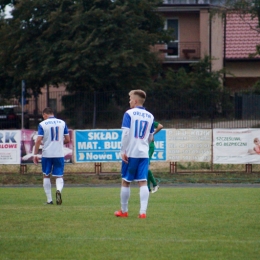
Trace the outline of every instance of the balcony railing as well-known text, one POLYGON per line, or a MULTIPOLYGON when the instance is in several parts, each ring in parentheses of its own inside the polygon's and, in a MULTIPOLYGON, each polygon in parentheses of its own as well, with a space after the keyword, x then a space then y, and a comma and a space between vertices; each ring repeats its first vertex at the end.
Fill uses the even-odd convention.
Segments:
POLYGON ((196 60, 200 60, 201 57, 200 52, 200 42, 172 42, 167 45, 163 45, 159 50, 160 52, 165 53, 165 61, 186 61, 191 60, 195 61, 196 60))
POLYGON ((216 5, 221 6, 225 5, 226 1, 222 0, 164 0, 163 3, 165 5, 169 4, 170 5, 206 5, 204 4, 211 5, 216 5))

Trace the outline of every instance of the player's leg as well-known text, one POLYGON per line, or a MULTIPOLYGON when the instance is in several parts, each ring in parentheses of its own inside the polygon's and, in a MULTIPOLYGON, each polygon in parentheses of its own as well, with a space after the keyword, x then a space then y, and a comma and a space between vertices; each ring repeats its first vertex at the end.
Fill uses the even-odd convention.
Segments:
POLYGON ((151 180, 151 181, 153 185, 152 193, 154 193, 158 191, 159 187, 159 186, 156 181, 154 177, 152 172, 151 171, 150 169, 148 172, 149 179, 151 180))
POLYGON ((148 172, 147 182, 147 186, 150 193, 151 191, 151 185, 150 187, 151 180, 149 175, 150 169, 148 172))
POLYGON ((56 203, 57 205, 61 205, 62 203, 61 193, 63 189, 64 185, 63 175, 64 173, 64 157, 60 157, 62 158, 52 158, 53 166, 53 171, 52 175, 56 178, 56 203))
POLYGON ((43 186, 47 199, 47 204, 53 204, 52 200, 51 185, 50 175, 51 171, 51 160, 50 162, 49 158, 42 158, 42 163, 43 181, 43 186))
POLYGON ((130 182, 128 182, 124 180, 122 180, 122 182, 120 194, 121 210, 121 212, 127 216, 128 216, 128 204, 130 196, 130 182))
POLYGON ((139 218, 146 218, 146 213, 148 205, 149 195, 149 191, 147 185, 146 174, 148 170, 149 166, 149 162, 148 158, 141 158, 139 164, 135 180, 138 181, 140 189, 140 205, 139 218))
POLYGON ((140 205, 139 218, 146 218, 146 213, 148 205, 149 195, 149 190, 148 190, 146 181, 142 181, 144 182, 139 182, 140 188, 140 205))
POLYGON ((133 180, 134 176, 133 171, 134 173, 136 165, 135 160, 132 159, 134 158, 128 158, 128 162, 127 164, 123 162, 122 163, 121 171, 122 179, 120 194, 120 196, 121 210, 115 212, 114 215, 118 217, 127 217, 128 215, 128 203, 130 196, 130 185, 133 180))
MULTIPOLYGON (((152 173, 149 169, 147 179, 147 184, 149 192, 151 191, 151 187, 150 185, 151 181, 153 184, 153 178, 152 173)), ((154 152, 154 144, 152 143, 150 143, 149 150, 149 166, 150 164, 150 163, 152 156, 154 152)), ((154 188, 154 185, 153 186, 154 188)))
POLYGON ((153 187, 157 186, 157 183, 155 179, 151 170, 149 168, 148 173, 148 179, 153 185, 153 187))

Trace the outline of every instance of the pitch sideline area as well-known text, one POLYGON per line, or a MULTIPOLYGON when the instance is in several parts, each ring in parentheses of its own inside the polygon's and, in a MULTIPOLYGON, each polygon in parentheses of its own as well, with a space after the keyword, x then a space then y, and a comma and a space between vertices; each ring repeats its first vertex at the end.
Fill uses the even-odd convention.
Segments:
MULTIPOLYGON (((122 259, 185 259, 258 259, 260 247, 259 217, 260 209, 259 190, 245 185, 241 186, 225 185, 210 187, 213 185, 185 185, 168 187, 164 184, 157 193, 150 195, 147 219, 138 219, 139 203, 139 190, 135 185, 131 190, 128 218, 116 218, 112 213, 120 208, 120 184, 112 187, 105 186, 101 187, 65 187, 62 193, 63 202, 62 206, 54 205, 44 205, 45 195, 42 187, 0 188, 0 213, 1 219, 0 234, 1 254, 0 259, 122 259)), ((53 199, 56 193, 53 188, 53 199)), ((260 185, 252 185, 258 188, 260 185)))

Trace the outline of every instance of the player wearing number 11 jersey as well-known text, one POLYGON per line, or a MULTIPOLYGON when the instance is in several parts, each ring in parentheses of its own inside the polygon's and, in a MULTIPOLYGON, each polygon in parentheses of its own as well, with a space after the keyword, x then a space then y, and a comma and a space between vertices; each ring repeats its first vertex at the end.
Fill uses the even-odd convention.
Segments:
POLYGON ((146 218, 146 212, 148 204, 149 192, 147 185, 147 174, 149 166, 149 158, 148 154, 149 148, 149 144, 153 139, 154 125, 153 127, 154 116, 143 107, 146 97, 146 93, 142 90, 133 90, 129 92, 130 99, 129 103, 131 109, 127 110, 124 115, 122 125, 121 158, 122 156, 122 171, 121 169, 122 181, 120 197, 121 199, 121 210, 114 212, 115 216, 120 217, 128 217, 128 201, 130 197, 130 182, 135 181, 139 182, 140 192, 140 205, 139 218, 146 218))
POLYGON ((64 166, 64 149, 63 145, 70 142, 70 138, 68 129, 66 123, 62 120, 55 118, 52 109, 47 107, 43 111, 42 115, 44 119, 38 126, 38 135, 35 143, 34 156, 34 163, 38 165, 38 158, 37 156, 40 145, 43 143, 42 152, 42 162, 43 182, 43 186, 46 194, 47 200, 47 204, 53 204, 52 200, 51 187, 50 175, 56 178, 56 202, 58 206, 62 203, 61 194, 64 184, 63 178, 64 166))

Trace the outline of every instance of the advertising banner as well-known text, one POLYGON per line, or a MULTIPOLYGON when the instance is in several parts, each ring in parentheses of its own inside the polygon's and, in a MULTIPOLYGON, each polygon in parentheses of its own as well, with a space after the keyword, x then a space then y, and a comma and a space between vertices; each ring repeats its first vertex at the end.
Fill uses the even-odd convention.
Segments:
POLYGON ((0 164, 20 164, 21 144, 21 131, 19 130, 0 130, 0 164))
POLYGON ((166 131, 167 130, 163 129, 154 135, 154 141, 155 149, 153 155, 151 159, 151 161, 166 161, 166 131))
POLYGON ((166 132, 167 132, 166 136, 167 146, 166 155, 167 153, 166 159, 170 161, 177 162, 211 162, 211 152, 212 134, 212 130, 206 129, 205 130, 201 129, 167 129, 166 132))
POLYGON ((108 130, 102 129, 104 130, 74 130, 75 150, 75 162, 79 163, 82 162, 110 162, 117 161, 121 160, 120 150, 121 146, 121 136, 122 130, 108 130))
MULTIPOLYGON (((21 159, 19 163, 24 164, 28 164, 33 163, 34 147, 38 132, 34 130, 24 129, 22 130, 21 131, 21 159)), ((69 129, 69 132, 71 140, 70 143, 64 145, 64 157, 65 163, 72 163, 73 142, 72 137, 73 139, 73 130, 69 129)), ((39 148, 39 155, 38 153, 39 158, 41 158, 42 150, 42 144, 39 148)))
MULTIPOLYGON (((75 150, 75 162, 79 163, 90 162, 115 162, 121 161, 121 153, 120 155, 122 130, 118 129, 110 130, 102 129, 100 130, 74 130, 75 150)), ((166 141, 166 137, 165 130, 161 130, 160 132, 155 135, 155 151, 152 160, 157 161, 161 161, 166 160, 166 147, 165 143, 166 141)))
POLYGON ((260 164, 260 129, 213 129, 213 163, 216 164, 260 164))
MULTIPOLYGON (((211 162, 212 130, 213 132, 213 164, 260 164, 260 129, 255 128, 249 129, 241 129, 163 129, 155 135, 155 150, 151 161, 195 162, 211 162)), ((122 160, 120 155, 122 130, 118 129, 110 130, 69 130, 71 141, 69 144, 64 145, 64 154, 66 163, 72 163, 73 144, 74 146, 74 158, 76 163, 93 162, 117 162, 122 160)), ((33 163, 34 146, 37 135, 37 130, 0 130, 0 164, 22 164, 33 163)), ((41 157, 41 148, 40 146, 39 157, 41 157)))

